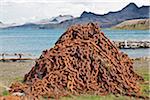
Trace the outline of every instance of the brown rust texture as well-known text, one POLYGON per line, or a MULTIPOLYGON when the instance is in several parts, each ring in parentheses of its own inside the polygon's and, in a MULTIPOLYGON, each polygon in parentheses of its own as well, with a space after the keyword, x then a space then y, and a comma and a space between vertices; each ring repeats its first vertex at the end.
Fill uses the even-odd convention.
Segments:
POLYGON ((133 69, 133 63, 131 59, 125 54, 119 51, 119 49, 105 36, 103 32, 101 32, 98 25, 93 23, 89 23, 84 25, 76 25, 72 26, 59 38, 54 47, 48 50, 43 51, 43 52, 39 59, 37 60, 35 65, 28 74, 26 74, 24 79, 24 83, 16 83, 12 84, 11 88, 10 93, 19 92, 25 93, 27 98, 39 98, 42 96, 58 98, 62 96, 71 95, 69 94, 78 95, 88 93, 93 93, 99 95, 105 95, 110 93, 117 94, 133 95, 138 96, 140 93, 140 88, 138 84, 139 81, 143 80, 143 78, 135 73, 133 69))

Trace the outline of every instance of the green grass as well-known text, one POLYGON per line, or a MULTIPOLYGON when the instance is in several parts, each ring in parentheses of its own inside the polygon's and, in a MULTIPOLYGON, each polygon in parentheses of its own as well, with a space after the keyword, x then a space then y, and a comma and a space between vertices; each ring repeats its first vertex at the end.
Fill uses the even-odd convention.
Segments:
MULTIPOLYGON (((148 67, 140 67, 134 70, 136 71, 136 72, 143 77, 145 81, 149 82, 150 77, 148 76, 150 76, 149 69, 148 67)), ((144 84, 140 84, 142 90, 141 90, 143 95, 146 96, 150 96, 150 85, 147 83, 142 83, 144 84)))
POLYGON ((115 95, 111 94, 110 95, 104 96, 90 95, 74 96, 70 97, 63 97, 59 100, 126 100, 130 98, 125 96, 120 96, 116 97, 115 95))
POLYGON ((23 82, 23 77, 19 77, 19 76, 14 79, 14 80, 19 82, 23 82))
MULTIPOLYGON (((9 91, 8 90, 7 91, 5 87, 4 89, 4 86, 1 82, 0 85, 0 91, 1 89, 0 94, 3 94, 1 95, 5 96, 9 95, 9 91)), ((12 81, 23 82, 23 77, 18 77, 20 76, 17 77, 12 79, 8 81, 10 81, 9 83, 11 83, 11 81, 12 81)))
POLYGON ((149 84, 143 84, 139 85, 142 87, 142 94, 145 96, 149 96, 150 94, 150 88, 149 84))
POLYGON ((6 90, 4 90, 2 94, 4 96, 10 95, 8 94, 10 93, 6 90))

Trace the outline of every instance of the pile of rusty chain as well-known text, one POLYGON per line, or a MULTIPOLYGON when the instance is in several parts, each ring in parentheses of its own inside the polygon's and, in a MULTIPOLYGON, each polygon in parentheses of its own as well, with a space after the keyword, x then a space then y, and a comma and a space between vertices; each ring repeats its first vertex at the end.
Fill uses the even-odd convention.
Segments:
POLYGON ((137 97, 140 93, 140 88, 137 81, 143 81, 143 78, 135 73, 133 69, 133 63, 131 59, 127 55, 120 52, 116 46, 107 38, 105 36, 103 32, 101 32, 97 24, 90 23, 83 25, 75 25, 71 27, 59 38, 54 47, 48 50, 44 51, 38 60, 29 73, 25 75, 24 82, 23 84, 16 83, 12 84, 11 88, 10 93, 17 92, 23 92, 27 96, 31 98, 40 98, 41 96, 46 97, 50 97, 59 98, 60 96, 64 96, 72 94, 77 95, 88 93, 93 93, 99 95, 105 95, 111 93, 115 94, 134 95, 137 97))

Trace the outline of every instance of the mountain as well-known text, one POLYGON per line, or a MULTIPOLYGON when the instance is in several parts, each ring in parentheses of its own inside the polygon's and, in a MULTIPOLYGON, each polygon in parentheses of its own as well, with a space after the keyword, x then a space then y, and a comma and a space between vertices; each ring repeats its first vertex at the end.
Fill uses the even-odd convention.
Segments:
POLYGON ((60 16, 60 18, 53 18, 53 20, 52 20, 48 23, 40 24, 42 23, 30 23, 29 25, 25 25, 27 24, 20 26, 23 27, 28 27, 33 25, 34 28, 39 28, 43 29, 50 28, 66 28, 71 25, 76 24, 86 23, 91 22, 95 22, 99 24, 101 26, 99 27, 105 28, 109 28, 118 24, 124 21, 134 19, 144 19, 149 18, 149 14, 150 14, 149 12, 150 6, 145 6, 139 7, 135 4, 133 3, 131 3, 129 4, 121 10, 114 12, 110 12, 106 14, 102 15, 84 11, 80 16, 81 17, 73 18, 72 17, 69 19, 65 19, 64 17, 60 16), (62 20, 63 18, 65 20, 62 20), (61 17, 62 19, 60 19, 61 17))
POLYGON ((73 19, 73 16, 69 15, 59 15, 59 16, 54 18, 51 22, 59 23, 67 20, 73 19))
POLYGON ((4 25, 0 20, 0 27, 2 27, 4 25))
POLYGON ((66 27, 65 28, 71 25, 76 24, 86 23, 91 22, 95 22, 99 23, 102 28, 109 28, 120 23, 121 22, 126 21, 124 20, 137 19, 149 18, 149 12, 150 6, 145 6, 139 7, 134 4, 135 3, 130 3, 130 4, 123 8, 122 10, 114 12, 110 12, 106 14, 102 15, 84 11, 81 15, 81 16, 70 20, 64 21, 59 24, 47 24, 39 27, 46 28, 62 28, 66 27))
POLYGON ((0 25, 3 24, 0 20, 0 25))
POLYGON ((37 22, 33 22, 33 24, 55 24, 59 23, 63 21, 69 20, 75 18, 71 15, 58 15, 60 16, 49 18, 51 19, 44 19, 37 22))
POLYGON ((3 24, 1 25, 0 23, 0 28, 41 28, 39 27, 43 25, 47 24, 45 25, 50 24, 58 24, 62 22, 63 21, 69 20, 75 18, 73 16, 69 15, 58 15, 60 16, 50 18, 48 19, 43 19, 39 21, 34 22, 30 22, 23 24, 19 25, 12 23, 14 24, 9 24, 5 25, 3 24))
POLYGON ((150 19, 136 19, 134 20, 129 20, 122 22, 121 23, 116 25, 117 26, 111 27, 114 29, 119 29, 132 30, 146 30, 150 29, 149 23, 150 25, 150 19))
POLYGON ((3 28, 14 27, 19 26, 21 26, 15 23, 7 24, 6 24, 0 21, 0 29, 3 28))

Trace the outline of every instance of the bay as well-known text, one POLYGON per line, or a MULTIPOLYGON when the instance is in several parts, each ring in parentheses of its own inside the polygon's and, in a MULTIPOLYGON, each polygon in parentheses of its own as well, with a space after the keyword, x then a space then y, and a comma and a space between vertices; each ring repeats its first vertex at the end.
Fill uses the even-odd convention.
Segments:
MULTIPOLYGON (((31 54, 37 57, 39 57, 43 50, 49 49, 49 48, 53 47, 55 43, 62 34, 63 33, 65 32, 65 29, 31 29, 25 28, 27 29, 21 28, 15 28, 13 29, 0 29, 0 54, 5 53, 22 53, 31 54)), ((115 30, 105 29, 101 31, 103 31, 107 37, 111 39, 111 41, 126 40, 149 40, 150 38, 150 32, 147 30, 115 30)), ((150 49, 124 49, 120 50, 128 54, 129 56, 133 58, 138 57, 150 56, 149 51, 150 53, 150 49)))

